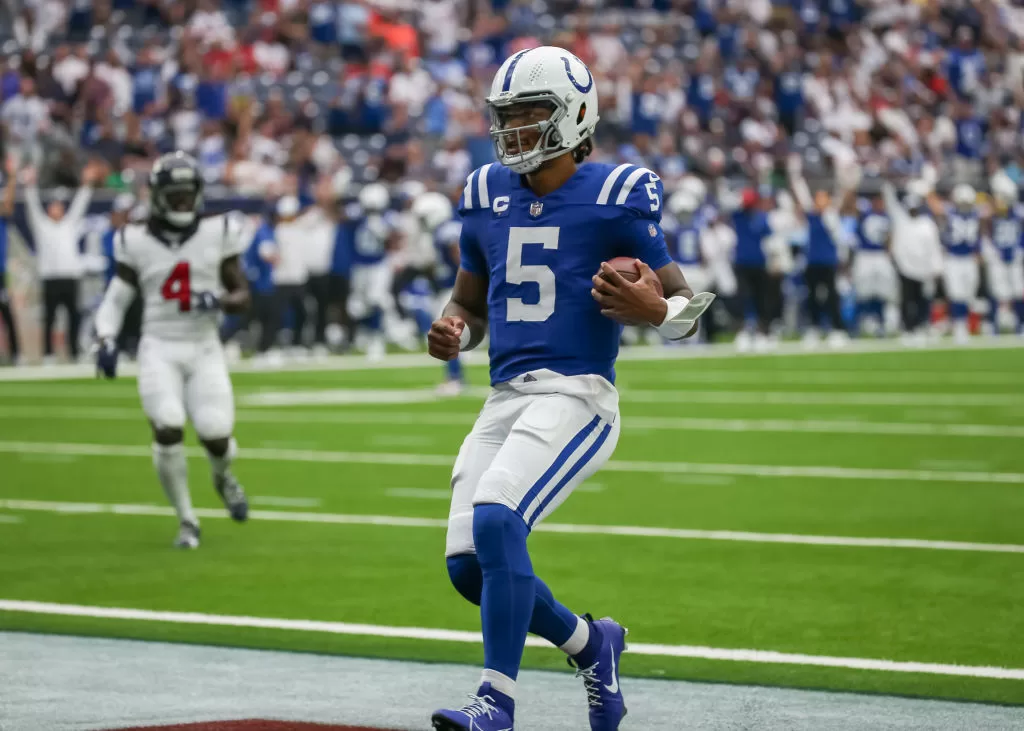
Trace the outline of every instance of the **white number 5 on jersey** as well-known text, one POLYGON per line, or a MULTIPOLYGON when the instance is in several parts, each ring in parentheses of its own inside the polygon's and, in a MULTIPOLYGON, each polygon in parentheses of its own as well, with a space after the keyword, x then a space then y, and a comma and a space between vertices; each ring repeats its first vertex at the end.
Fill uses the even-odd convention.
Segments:
POLYGON ((532 304, 525 303, 521 298, 507 297, 506 322, 541 322, 546 320, 554 313, 556 280, 553 271, 546 265, 523 265, 522 260, 523 246, 530 244, 540 244, 545 249, 555 250, 558 246, 559 227, 510 227, 509 232, 509 240, 507 250, 505 280, 510 284, 522 284, 535 281, 539 287, 539 300, 532 304))
POLYGON ((658 194, 657 187, 657 182, 661 179, 653 172, 649 174, 649 181, 645 186, 646 191, 651 201, 650 208, 651 212, 658 211, 661 205, 661 200, 658 194))

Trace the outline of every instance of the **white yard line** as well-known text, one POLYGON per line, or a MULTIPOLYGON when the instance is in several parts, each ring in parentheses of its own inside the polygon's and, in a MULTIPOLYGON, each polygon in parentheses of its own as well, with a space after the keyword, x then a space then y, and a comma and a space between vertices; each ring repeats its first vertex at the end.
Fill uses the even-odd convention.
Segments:
POLYGON ((11 524, 19 523, 23 522, 23 518, 20 516, 0 514, 0 523, 11 524))
POLYGON ((315 498, 285 497, 272 496, 249 496, 249 502, 254 505, 266 505, 278 507, 317 508, 322 505, 322 500, 315 498))
MULTIPOLYGON (((535 532, 598 536, 614 536, 772 544, 809 545, 860 548, 880 548, 995 553, 1024 554, 1024 545, 914 539, 810 535, 718 530, 704 530, 638 526, 630 526, 542 523, 533 528, 535 532)), ((447 519, 419 518, 396 516, 337 514, 331 513, 253 510, 250 515, 255 520, 307 523, 355 525, 408 528, 413 527, 442 529, 447 528, 447 519)), ((36 511, 49 513, 83 515, 160 516, 174 517, 173 508, 140 504, 94 503, 27 500, 0 500, 0 509, 15 511, 36 511)), ((200 519, 225 519, 229 517, 224 510, 200 508, 195 511, 200 519)))
MULTIPOLYGON (((1008 371, 958 371, 926 370, 908 371, 904 370, 864 369, 843 370, 830 368, 826 370, 758 370, 742 369, 703 370, 685 369, 659 374, 658 381, 676 384, 699 383, 730 384, 749 383, 761 385, 786 384, 852 385, 865 384, 879 385, 886 384, 966 385, 970 386, 987 385, 1014 385, 1024 387, 1024 373, 1008 371)), ((623 380, 634 380, 634 376, 623 380)))
MULTIPOLYGON (((480 644, 483 638, 478 632, 414 627, 403 627, 308 620, 285 619, 190 612, 161 611, 10 600, 0 600, 0 611, 36 614, 197 625, 268 629, 356 636, 380 637, 426 641, 480 644)), ((718 648, 701 646, 630 643, 629 650, 631 654, 664 657, 693 658, 737 662, 796 665, 995 679, 1024 680, 1024 669, 917 662, 906 662, 879 659, 823 656, 747 649, 718 648)), ((529 637, 526 644, 535 647, 550 647, 549 643, 539 638, 529 637)))
POLYGON ((995 407, 1015 406, 1024 404, 1024 395, 997 393, 943 393, 939 394, 899 392, 827 392, 771 391, 752 390, 748 391, 647 390, 626 388, 619 391, 621 403, 739 404, 875 406, 950 406, 995 407))
MULTIPOLYGON (((626 430, 641 429, 655 431, 819 433, 941 437, 1024 438, 1024 426, 962 423, 891 422, 838 419, 731 419, 633 416, 627 414, 622 421, 626 430)), ((476 413, 444 412, 396 412, 392 411, 360 412, 318 410, 292 411, 257 409, 238 409, 235 414, 238 421, 244 423, 275 424, 315 423, 320 424, 413 424, 417 426, 471 426, 477 418, 476 413)), ((18 407, 0 406, 0 417, 42 419, 122 421, 139 422, 143 420, 141 409, 109 407, 18 407)), ((288 446, 286 442, 260 442, 265 446, 288 446)))
MULTIPOLYGON (((667 347, 649 346, 625 348, 619 353, 618 361, 673 361, 695 359, 757 359, 794 356, 801 357, 822 357, 831 359, 860 354, 906 352, 951 351, 955 352, 1015 349, 1024 347, 1024 339, 1012 336, 1000 337, 974 337, 967 346, 954 345, 951 341, 937 341, 920 348, 907 349, 896 340, 861 340, 852 342, 843 351, 808 351, 798 342, 781 344, 769 353, 739 354, 732 345, 667 347)), ((383 361, 371 362, 360 356, 339 356, 293 361, 271 369, 248 360, 230 365, 233 373, 256 373, 322 371, 373 371, 386 369, 439 368, 439 363, 424 353, 387 356, 383 361)), ((0 369, 0 382, 48 381, 55 380, 94 380, 97 372, 92 364, 75 365, 34 366, 0 369)), ((476 351, 465 354, 468 365, 487 364, 486 352, 476 351)), ((118 370, 123 377, 134 377, 137 373, 137 364, 126 363, 118 370)))
MULTIPOLYGON (((704 474, 761 477, 907 481, 1012 484, 1024 484, 1024 473, 955 471, 908 469, 854 468, 831 466, 802 466, 611 460, 602 467, 603 471, 661 474, 704 474)), ((401 453, 345 452, 309 450, 243 448, 240 453, 241 458, 249 460, 315 463, 339 463, 439 467, 452 468, 455 456, 401 453)), ((152 457, 149 445, 119 445, 76 443, 0 441, 0 453, 73 455, 91 457, 152 457)), ((189 457, 204 457, 203 449, 193 447, 186 450, 189 457)))

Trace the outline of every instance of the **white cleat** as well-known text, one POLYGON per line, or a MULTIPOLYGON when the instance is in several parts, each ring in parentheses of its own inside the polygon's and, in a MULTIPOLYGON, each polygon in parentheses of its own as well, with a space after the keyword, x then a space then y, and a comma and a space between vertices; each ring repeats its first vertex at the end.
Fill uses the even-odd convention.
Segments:
POLYGON ((839 330, 835 330, 830 332, 826 340, 828 347, 834 350, 844 348, 848 345, 850 340, 849 336, 845 331, 839 330))
POLYGON ((176 538, 174 542, 174 547, 182 549, 197 549, 200 544, 200 529, 198 525, 187 521, 182 521, 176 538))
POLYGON ((813 328, 809 328, 805 333, 801 341, 803 349, 808 350, 813 350, 817 348, 820 342, 820 335, 817 329, 813 328))
POLYGON ((752 348, 752 339, 750 333, 746 331, 740 331, 735 338, 734 343, 738 352, 749 352, 752 348))
POLYGON ((386 346, 384 340, 378 337, 374 337, 368 342, 366 350, 366 357, 369 362, 378 362, 383 360, 386 355, 386 346))
POLYGON ((440 397, 457 397, 461 395, 463 391, 464 385, 461 381, 452 379, 454 380, 448 380, 438 385, 435 390, 436 395, 440 397))

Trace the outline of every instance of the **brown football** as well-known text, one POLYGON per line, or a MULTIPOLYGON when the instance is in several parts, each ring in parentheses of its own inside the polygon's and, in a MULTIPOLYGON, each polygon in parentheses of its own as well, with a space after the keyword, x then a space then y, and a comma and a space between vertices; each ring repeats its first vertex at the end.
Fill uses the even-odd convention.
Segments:
MULTIPOLYGON (((625 279, 630 282, 635 282, 639 280, 639 274, 637 270, 634 258, 630 257, 620 256, 607 261, 607 263, 621 275, 625 279)), ((658 290, 663 294, 660 281, 656 280, 658 290)))

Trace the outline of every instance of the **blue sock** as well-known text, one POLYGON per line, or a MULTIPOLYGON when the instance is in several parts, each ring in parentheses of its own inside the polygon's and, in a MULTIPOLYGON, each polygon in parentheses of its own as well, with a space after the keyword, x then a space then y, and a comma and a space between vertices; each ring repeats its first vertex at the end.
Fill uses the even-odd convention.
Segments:
POLYGON ((463 381, 463 370, 460 357, 456 357, 456 358, 445 363, 445 367, 447 378, 448 380, 459 381, 463 381))
MULTIPOLYGON (((555 599, 550 589, 538 576, 534 578, 535 596, 529 632, 547 640, 559 648, 568 641, 576 629, 579 620, 578 616, 555 599)), ((447 559, 448 572, 453 585, 460 594, 473 604, 480 605, 483 581, 480 565, 475 554, 460 554, 447 559)))
POLYGON ((416 309, 413 314, 419 332, 421 336, 426 336, 429 331, 432 324, 432 319, 430 314, 424 310, 416 309))
POLYGON ((375 309, 366 319, 366 324, 369 330, 376 333, 382 329, 382 313, 379 309, 375 309))
POLYGON ((969 309, 968 304, 964 302, 951 302, 949 306, 950 317, 954 322, 964 320, 968 317, 969 309))
POLYGON ((481 597, 481 615, 484 646, 484 668, 498 672, 513 680, 517 678, 535 601, 535 579, 526 544, 529 529, 521 517, 503 505, 485 504, 474 507, 473 534, 483 578, 481 597))
POLYGON ((1018 332, 1024 332, 1024 300, 1016 300, 1013 305, 1016 315, 1018 323, 1018 332))

